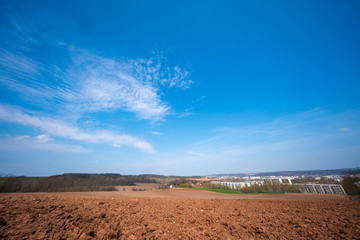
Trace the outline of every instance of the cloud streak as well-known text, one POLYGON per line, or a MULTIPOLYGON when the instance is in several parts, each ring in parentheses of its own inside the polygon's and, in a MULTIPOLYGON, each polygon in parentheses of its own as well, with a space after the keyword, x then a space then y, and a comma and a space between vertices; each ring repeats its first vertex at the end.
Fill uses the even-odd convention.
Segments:
POLYGON ((184 151, 187 153, 191 155, 194 155, 195 156, 204 158, 211 157, 211 155, 201 153, 193 151, 184 151))
POLYGON ((11 138, 0 139, 0 151, 14 151, 18 152, 25 151, 46 151, 65 152, 82 153, 91 152, 91 151, 80 146, 73 145, 67 144, 55 143, 52 139, 45 135, 40 135, 35 137, 25 136, 19 136, 11 138))
POLYGON ((145 141, 137 138, 130 135, 125 134, 117 135, 107 131, 97 131, 92 133, 86 132, 82 130, 75 126, 69 124, 62 121, 50 118, 44 117, 39 117, 28 114, 21 111, 13 107, 0 104, 0 119, 4 121, 11 122, 19 124, 36 128, 47 134, 54 136, 76 140, 91 143, 106 143, 110 145, 115 147, 128 146, 133 147, 145 152, 152 153, 154 152, 152 145, 145 141))

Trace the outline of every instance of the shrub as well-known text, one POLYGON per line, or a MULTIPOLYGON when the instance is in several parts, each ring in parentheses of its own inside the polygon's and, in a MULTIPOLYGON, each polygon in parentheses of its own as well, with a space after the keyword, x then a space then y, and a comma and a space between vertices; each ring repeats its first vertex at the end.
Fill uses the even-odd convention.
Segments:
POLYGON ((341 183, 342 186, 347 194, 353 196, 360 195, 360 186, 355 184, 355 183, 360 181, 360 178, 358 177, 354 177, 346 176, 348 177, 344 177, 342 182, 341 183))
POLYGON ((179 187, 184 188, 192 188, 193 187, 191 182, 187 182, 187 183, 180 184, 179 187))

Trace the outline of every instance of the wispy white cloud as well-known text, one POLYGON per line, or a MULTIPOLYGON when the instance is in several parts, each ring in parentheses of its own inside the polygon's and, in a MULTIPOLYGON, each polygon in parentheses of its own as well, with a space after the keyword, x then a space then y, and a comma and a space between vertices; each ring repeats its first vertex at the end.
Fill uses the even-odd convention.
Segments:
POLYGON ((190 72, 186 70, 182 70, 179 66, 175 66, 173 69, 173 76, 170 76, 170 78, 165 80, 164 82, 169 82, 169 87, 180 86, 178 87, 184 88, 188 88, 194 83, 192 80, 188 79, 190 75, 190 72))
POLYGON ((178 118, 184 118, 189 116, 193 114, 193 112, 183 112, 178 114, 178 118))
POLYGON ((339 131, 346 132, 352 130, 349 128, 338 128, 339 131))
POLYGON ((193 155, 199 157, 211 157, 211 155, 207 154, 200 153, 195 151, 184 151, 187 153, 191 155, 193 155))
POLYGON ((204 100, 205 98, 206 100, 206 96, 202 95, 204 96, 202 96, 192 101, 192 103, 202 105, 204 100))
MULTIPOLYGON (((4 86, 11 90, 21 94, 27 95, 31 95, 36 97, 40 96, 42 98, 46 97, 50 94, 45 91, 36 87, 36 77, 40 76, 39 72, 40 68, 39 64, 35 61, 28 58, 22 54, 18 53, 14 53, 4 50, 0 50, 0 85, 4 86)), ((48 88, 43 90, 49 90, 48 88)))
POLYGON ((36 135, 35 139, 40 142, 45 143, 53 141, 53 139, 49 136, 46 134, 42 134, 37 136, 36 135))
POLYGON ((153 131, 152 134, 155 135, 163 135, 161 132, 153 131))
POLYGON ((188 68, 182 68, 179 66, 170 66, 166 65, 167 59, 164 57, 154 52, 155 57, 148 59, 143 59, 139 58, 134 60, 129 60, 128 63, 131 70, 135 77, 146 83, 157 86, 163 86, 169 88, 177 87, 185 89, 190 88, 194 82, 190 78, 191 74, 188 68))
POLYGON ((66 152, 77 152, 81 153, 86 152, 91 152, 91 151, 80 146, 73 145, 67 144, 63 144, 55 142, 52 139, 45 135, 40 135, 35 137, 25 136, 20 136, 9 138, 4 138, 0 139, 0 151, 14 151, 18 152, 29 151, 45 151, 66 152))
POLYGON ((61 74, 63 78, 64 73, 58 73, 62 72, 57 66, 53 66, 50 62, 45 68, 42 63, 35 60, 20 51, 9 52, 5 50, 0 50, 0 87, 1 85, 18 94, 28 102, 34 104, 34 103, 41 107, 54 109, 55 108, 59 108, 62 103, 66 99, 65 96, 68 95, 70 90, 66 84, 60 77, 61 74))
POLYGON ((30 73, 31 74, 38 74, 38 67, 37 63, 33 60, 30 59, 23 55, 17 55, 13 53, 3 49, 1 50, 0 51, 0 66, 2 66, 4 70, 9 70, 16 74, 20 75, 21 76, 28 77, 30 73))
POLYGON ((187 108, 189 109, 185 109, 182 113, 181 111, 177 116, 179 118, 184 118, 194 114, 193 109, 194 108, 187 108))
POLYGON ((84 111, 90 111, 94 112, 99 111, 120 109, 126 111, 135 113, 140 119, 161 120, 169 113, 170 107, 160 99, 159 90, 151 81, 156 81, 156 79, 151 79, 152 75, 148 76, 137 73, 136 64, 137 62, 133 60, 129 62, 111 59, 91 54, 87 52, 79 50, 71 50, 74 68, 70 70, 70 84, 73 94, 66 96, 67 100, 73 109, 74 104, 77 109, 84 111))
MULTIPOLYGON (((112 146, 116 147, 127 146, 134 147, 142 151, 151 153, 154 152, 152 145, 145 141, 137 138, 130 135, 125 134, 117 135, 107 131, 97 131, 92 133, 86 132, 82 130, 75 126, 69 124, 62 121, 50 118, 34 116, 23 112, 13 107, 0 104, 0 118, 1 120, 15 123, 40 129, 43 133, 54 136, 92 143, 107 143, 112 146)), ((50 140, 45 136, 41 136, 39 140, 50 140)))

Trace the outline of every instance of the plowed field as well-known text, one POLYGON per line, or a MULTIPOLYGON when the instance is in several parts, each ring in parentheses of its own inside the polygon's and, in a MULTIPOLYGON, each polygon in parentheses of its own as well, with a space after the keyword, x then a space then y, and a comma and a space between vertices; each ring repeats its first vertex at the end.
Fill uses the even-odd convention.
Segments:
MULTIPOLYGON (((71 193, 53 194, 49 193, 29 194, 0 194, 0 239, 7 239, 149 239, 360 239, 360 203, 350 201, 343 197, 322 197, 312 198, 307 195, 299 195, 298 199, 292 195, 285 195, 271 196, 272 199, 222 199, 222 196, 233 198, 234 195, 229 195, 191 190, 189 196, 189 191, 169 190, 157 190, 140 193, 134 192, 140 196, 121 196, 122 192, 108 193, 71 193), (156 195, 163 192, 163 197, 151 197, 151 192, 156 195), (201 198, 194 196, 196 192, 207 195, 201 198), (177 197, 176 194, 183 195, 188 197, 177 197)), ((254 195, 255 198, 261 195, 254 195)))

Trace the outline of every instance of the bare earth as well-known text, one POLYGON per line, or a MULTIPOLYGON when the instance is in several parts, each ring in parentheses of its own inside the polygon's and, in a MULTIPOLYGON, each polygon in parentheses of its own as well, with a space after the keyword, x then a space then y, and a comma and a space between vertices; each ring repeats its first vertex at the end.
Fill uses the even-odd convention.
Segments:
POLYGON ((343 196, 302 194, 264 195, 248 195, 222 194, 199 190, 179 189, 139 191, 131 191, 131 187, 120 187, 118 192, 57 193, 0 194, 0 239, 108 239, 112 238, 125 239, 359 239, 360 233, 360 202, 352 202, 343 196))

